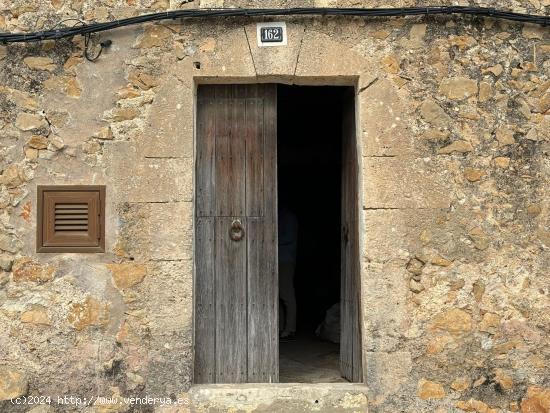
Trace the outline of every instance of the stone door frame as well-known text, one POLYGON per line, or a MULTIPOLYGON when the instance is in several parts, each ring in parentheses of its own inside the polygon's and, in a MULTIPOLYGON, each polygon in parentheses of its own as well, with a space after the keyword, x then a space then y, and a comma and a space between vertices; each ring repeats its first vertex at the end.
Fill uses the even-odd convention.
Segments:
MULTIPOLYGON (((355 127, 359 176, 357 177, 358 193, 357 199, 359 211, 359 241, 360 279, 359 294, 363 302, 365 273, 362 258, 362 253, 364 245, 364 234, 363 187, 363 175, 361 135, 360 134, 362 122, 360 115, 360 101, 359 97, 361 80, 359 75, 349 76, 318 76, 274 75, 272 76, 193 76, 193 200, 195 200, 196 183, 195 169, 197 158, 197 126, 196 122, 197 102, 197 93, 199 85, 208 84, 240 84, 273 83, 302 86, 349 86, 354 88, 355 94, 354 102, 355 108, 355 127)), ((193 255, 193 290, 192 349, 193 367, 195 362, 195 354, 194 350, 195 340, 195 278, 196 274, 195 261, 195 201, 193 201, 193 243, 192 247, 193 255)), ((366 339, 365 334, 365 319, 366 315, 364 307, 360 302, 359 315, 361 326, 362 362, 363 378, 363 383, 367 384, 367 374, 365 348, 366 339)), ((243 386, 243 384, 226 384, 222 386, 243 386)), ((205 385, 192 384, 193 387, 205 385)), ((353 385, 358 383, 349 383, 353 385)))

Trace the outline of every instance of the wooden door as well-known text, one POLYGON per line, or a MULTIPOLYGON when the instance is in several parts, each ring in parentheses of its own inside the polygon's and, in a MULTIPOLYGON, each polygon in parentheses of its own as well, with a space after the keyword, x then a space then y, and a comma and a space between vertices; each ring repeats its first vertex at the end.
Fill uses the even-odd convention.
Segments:
POLYGON ((195 247, 195 383, 278 382, 278 308, 276 162, 276 84, 261 85, 205 85, 199 87, 197 101, 197 127, 195 247))
POLYGON ((344 93, 343 106, 342 157, 342 212, 341 223, 342 227, 341 248, 341 331, 340 354, 340 367, 342 376, 353 382, 361 382, 363 378, 362 369, 361 327, 360 316, 360 270, 359 247, 359 212, 358 189, 358 172, 359 172, 355 123, 355 98, 352 88, 344 93))

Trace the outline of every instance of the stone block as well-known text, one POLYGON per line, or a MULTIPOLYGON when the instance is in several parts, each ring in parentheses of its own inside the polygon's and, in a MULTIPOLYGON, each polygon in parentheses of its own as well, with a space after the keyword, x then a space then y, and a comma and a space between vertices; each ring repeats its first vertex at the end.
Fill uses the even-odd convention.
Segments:
POLYGON ((180 61, 174 69, 176 76, 181 79, 189 79, 191 75, 200 78, 210 78, 223 77, 227 79, 231 78, 254 77, 256 74, 245 29, 240 23, 231 24, 228 20, 223 24, 212 21, 203 21, 198 24, 186 26, 186 33, 198 39, 202 39, 202 43, 198 44, 189 57, 180 61), (209 37, 204 37, 207 32, 209 37))
POLYGON ((449 208, 451 199, 450 194, 449 183, 445 179, 445 173, 441 171, 436 171, 426 162, 422 159, 418 159, 395 157, 365 157, 362 159, 363 165, 363 207, 367 209, 388 208, 449 208))
POLYGON ((151 335, 156 336, 170 336, 174 334, 180 335, 187 345, 191 345, 192 336, 193 310, 192 290, 193 280, 193 260, 180 260, 176 261, 155 262, 148 265, 148 278, 141 284, 140 293, 147 297, 155 297, 154 301, 147 298, 145 306, 150 322, 151 335))
POLYGON ((104 148, 105 163, 107 167, 107 175, 113 183, 113 191, 117 201, 136 202, 164 202, 191 201, 193 192, 193 158, 186 158, 148 159, 141 154, 134 145, 128 142, 106 142, 104 148))
POLYGON ((257 32, 256 23, 250 24, 246 26, 246 32, 257 76, 291 76, 295 73, 305 29, 303 25, 294 24, 286 22, 288 42, 287 46, 263 47, 259 47, 257 41, 257 32))
POLYGON ((308 77, 332 77, 331 82, 335 82, 339 78, 346 78, 350 80, 357 77, 361 74, 367 72, 365 62, 363 58, 344 43, 335 41, 331 36, 311 29, 307 29, 304 34, 301 49, 296 67, 295 75, 308 77))
POLYGON ((369 398, 373 405, 381 404, 387 397, 398 393, 403 385, 408 381, 413 365, 410 353, 403 351, 397 352, 365 352, 366 377, 367 385, 369 389, 369 398))
POLYGON ((136 204, 130 205, 123 218, 125 222, 120 233, 119 246, 129 255, 138 260, 184 260, 192 258, 193 229, 193 204, 189 202, 159 203, 136 204))
POLYGON ((0 401, 13 399, 24 395, 27 393, 28 385, 28 378, 23 372, 3 366, 0 369, 0 401))
POLYGON ((371 261, 384 262, 393 259, 405 259, 421 251, 424 243, 422 237, 424 232, 437 226, 437 221, 445 219, 445 211, 436 209, 425 209, 421 210, 413 209, 396 210, 380 209, 368 209, 363 212, 365 227, 363 233, 363 256, 371 261))
POLYGON ((400 337, 406 336, 410 315, 407 309, 407 298, 409 291, 408 283, 409 275, 405 269, 406 261, 395 260, 384 263, 369 263, 363 268, 361 289, 362 295, 361 308, 363 309, 364 325, 363 341, 366 351, 396 351, 400 337))
POLYGON ((408 103, 400 96, 399 92, 390 80, 380 80, 359 94, 359 98, 362 147, 362 156, 391 156, 413 154, 413 135, 407 125, 406 121, 410 108, 408 103))
POLYGON ((149 111, 150 115, 142 139, 138 144, 142 147, 143 154, 147 157, 175 158, 180 157, 193 157, 193 128, 194 122, 193 115, 194 99, 192 86, 183 86, 177 79, 172 77, 165 80, 158 90, 149 111))

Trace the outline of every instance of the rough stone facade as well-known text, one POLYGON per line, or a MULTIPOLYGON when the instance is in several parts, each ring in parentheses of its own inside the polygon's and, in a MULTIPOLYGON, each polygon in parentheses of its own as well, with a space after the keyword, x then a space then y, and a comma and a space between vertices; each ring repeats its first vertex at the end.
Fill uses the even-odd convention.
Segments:
MULTIPOLYGON (((550 29, 486 19, 449 17, 368 20, 349 18, 286 18, 290 42, 286 48, 257 48, 254 19, 168 21, 119 29, 100 35, 114 42, 94 64, 83 59, 83 39, 0 46, 0 396, 0 411, 37 413, 63 411, 109 412, 140 411, 186 412, 188 408, 109 406, 15 406, 6 400, 21 395, 135 396, 186 397, 192 382, 193 238, 193 108, 198 82, 264 82, 356 85, 362 172, 362 316, 365 376, 370 412, 502 412, 545 413, 550 407, 550 29), (107 246, 105 254, 36 254, 36 187, 40 184, 105 184, 107 188, 107 246)), ((176 0, 0 0, 0 31, 33 31, 48 28, 66 18, 102 21, 181 7, 259 7, 256 1, 200 0, 181 5, 176 0)), ((261 7, 319 6, 366 7, 426 5, 425 1, 332 0, 290 1, 261 1, 261 7)), ((549 14, 550 0, 481 0, 457 2, 549 14)), ((435 0, 430 5, 457 4, 435 0)))

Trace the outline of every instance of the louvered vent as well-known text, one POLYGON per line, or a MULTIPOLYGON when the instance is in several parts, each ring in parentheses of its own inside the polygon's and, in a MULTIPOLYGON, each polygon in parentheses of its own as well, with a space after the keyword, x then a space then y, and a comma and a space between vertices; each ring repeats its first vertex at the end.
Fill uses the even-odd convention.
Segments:
POLYGON ((88 232, 88 203, 76 203, 74 204, 55 204, 55 220, 54 227, 56 232, 88 232))

